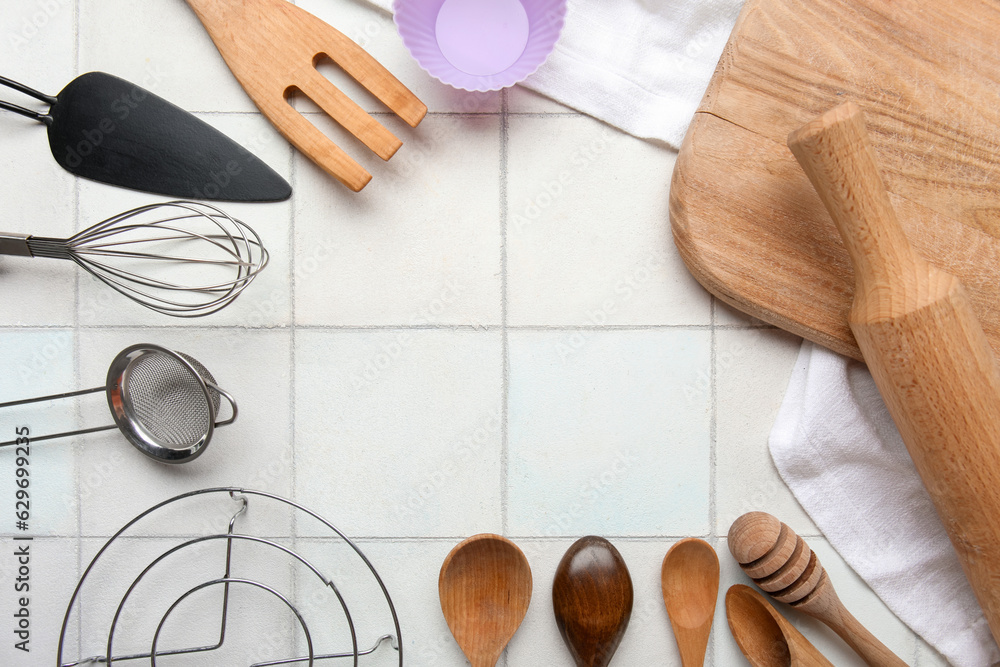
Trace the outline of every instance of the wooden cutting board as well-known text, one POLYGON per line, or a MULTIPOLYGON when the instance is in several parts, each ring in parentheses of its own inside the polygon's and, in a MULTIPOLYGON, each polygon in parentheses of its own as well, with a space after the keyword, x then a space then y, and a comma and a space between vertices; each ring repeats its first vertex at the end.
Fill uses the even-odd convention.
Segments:
POLYGON ((892 202, 912 244, 924 257, 963 280, 994 349, 1000 352, 1000 31, 1000 2, 981 0, 748 0, 680 150, 671 186, 670 217, 675 242, 690 271, 711 293, 740 310, 844 354, 862 358, 846 322, 854 285, 851 263, 830 218, 784 142, 789 132, 849 98, 863 107, 892 202))

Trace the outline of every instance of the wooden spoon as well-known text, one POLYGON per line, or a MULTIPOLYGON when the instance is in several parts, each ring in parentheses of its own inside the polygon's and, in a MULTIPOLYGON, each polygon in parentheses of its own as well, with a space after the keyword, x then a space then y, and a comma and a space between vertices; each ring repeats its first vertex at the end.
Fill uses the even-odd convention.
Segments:
POLYGON ((553 603, 557 626, 578 667, 606 667, 610 662, 627 628, 633 604, 633 588, 627 566, 617 549, 604 538, 588 535, 576 541, 566 552, 557 568, 553 585, 553 603))
POLYGON ((819 620, 832 629, 860 655, 868 665, 875 667, 907 667, 905 663, 875 637, 844 607, 818 558, 801 537, 772 515, 762 512, 750 512, 739 517, 731 526, 728 537, 729 548, 742 569, 764 590, 770 593, 775 599, 819 620))
POLYGON ((661 582, 663 598, 678 646, 683 667, 701 667, 704 663, 705 655, 712 625, 718 592, 720 568, 717 554, 710 544, 698 538, 687 538, 673 545, 664 557, 661 573, 661 582))
POLYGON ((494 534, 481 534, 469 538, 457 545, 444 560, 439 577, 439 595, 444 616, 457 643, 473 667, 494 667, 503 651, 521 623, 528 609, 532 588, 532 579, 529 565, 522 551, 510 540, 494 534))
POLYGON ((833 667, 831 663, 757 592, 746 585, 733 585, 726 594, 726 613, 731 632, 741 651, 753 667, 833 667))

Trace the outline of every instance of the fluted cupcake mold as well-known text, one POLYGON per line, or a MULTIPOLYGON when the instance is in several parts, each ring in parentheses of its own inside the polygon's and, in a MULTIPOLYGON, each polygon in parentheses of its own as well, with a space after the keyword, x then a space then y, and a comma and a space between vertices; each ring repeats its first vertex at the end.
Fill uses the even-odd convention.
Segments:
MULTIPOLYGON (((460 6, 471 0, 394 0, 394 20, 404 44, 421 68, 437 79, 456 88, 472 91, 500 90, 524 80, 542 65, 554 48, 563 27, 567 0, 475 0, 477 17, 466 26, 462 25, 462 12, 472 8, 460 6), (527 37, 508 21, 494 33, 484 24, 489 2, 505 4, 519 15, 519 8, 509 3, 519 2, 524 14, 512 18, 527 23, 527 37), (511 43, 503 43, 504 36, 509 36, 511 43), (448 16, 441 16, 443 6, 448 16), (486 53, 475 49, 490 49, 486 53), (518 54, 522 40, 524 45, 518 54)), ((507 16, 512 12, 498 11, 507 16)))

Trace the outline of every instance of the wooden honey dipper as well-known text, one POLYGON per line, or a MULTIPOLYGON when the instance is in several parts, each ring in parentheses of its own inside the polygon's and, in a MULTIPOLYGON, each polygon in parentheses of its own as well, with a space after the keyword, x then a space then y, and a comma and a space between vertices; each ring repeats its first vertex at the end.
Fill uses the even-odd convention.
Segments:
POLYGON ((872 667, 907 667, 905 663, 876 638, 844 607, 817 556, 793 530, 773 516, 763 512, 751 512, 741 516, 732 524, 728 536, 728 548, 746 574, 763 590, 769 593, 775 599, 821 621, 833 630, 872 667))

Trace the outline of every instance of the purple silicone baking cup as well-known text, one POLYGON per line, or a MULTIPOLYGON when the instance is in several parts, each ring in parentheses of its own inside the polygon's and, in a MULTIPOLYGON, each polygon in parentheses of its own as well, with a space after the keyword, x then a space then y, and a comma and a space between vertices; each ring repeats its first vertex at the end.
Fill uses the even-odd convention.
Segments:
POLYGON ((394 0, 394 21, 404 44, 421 68, 442 82, 463 90, 483 92, 505 88, 522 81, 537 70, 545 61, 553 49, 562 29, 566 10, 566 0, 519 0, 527 15, 528 27, 527 41, 519 57, 509 66, 501 72, 485 75, 470 74, 459 69, 447 59, 438 43, 436 26, 439 12, 447 0, 394 0))

